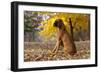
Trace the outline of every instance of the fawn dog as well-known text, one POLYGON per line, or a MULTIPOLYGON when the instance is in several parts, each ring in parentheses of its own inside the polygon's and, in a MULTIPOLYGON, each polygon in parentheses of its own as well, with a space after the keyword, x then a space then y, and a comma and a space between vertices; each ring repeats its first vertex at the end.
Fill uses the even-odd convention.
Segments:
POLYGON ((63 46, 65 48, 63 49, 64 51, 65 56, 66 54, 69 55, 73 55, 77 52, 76 49, 73 39, 67 31, 62 19, 56 19, 53 25, 55 27, 58 29, 57 36, 57 41, 55 46, 53 50, 52 49, 52 53, 57 53, 60 46, 63 46))

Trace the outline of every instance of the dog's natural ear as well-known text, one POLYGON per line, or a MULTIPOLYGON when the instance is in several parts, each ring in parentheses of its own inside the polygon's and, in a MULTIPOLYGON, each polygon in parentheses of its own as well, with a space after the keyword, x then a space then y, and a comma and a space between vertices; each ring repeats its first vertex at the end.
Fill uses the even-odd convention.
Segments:
POLYGON ((64 24, 62 19, 60 19, 58 20, 60 25, 63 26, 64 24))

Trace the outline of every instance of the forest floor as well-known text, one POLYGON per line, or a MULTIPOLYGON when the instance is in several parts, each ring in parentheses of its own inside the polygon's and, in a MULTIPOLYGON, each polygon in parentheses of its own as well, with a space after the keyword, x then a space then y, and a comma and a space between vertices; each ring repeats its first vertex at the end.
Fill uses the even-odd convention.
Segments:
POLYGON ((43 61, 58 60, 70 60, 77 59, 75 60, 82 59, 89 59, 90 57, 90 42, 88 41, 78 41, 80 42, 75 42, 76 47, 77 49, 77 53, 73 56, 68 55, 64 55, 63 50, 63 48, 60 48, 58 52, 58 53, 53 56, 51 56, 51 52, 54 47, 54 44, 48 43, 49 44, 41 43, 36 42, 38 43, 30 42, 25 42, 24 45, 24 60, 25 62, 34 61, 43 61))

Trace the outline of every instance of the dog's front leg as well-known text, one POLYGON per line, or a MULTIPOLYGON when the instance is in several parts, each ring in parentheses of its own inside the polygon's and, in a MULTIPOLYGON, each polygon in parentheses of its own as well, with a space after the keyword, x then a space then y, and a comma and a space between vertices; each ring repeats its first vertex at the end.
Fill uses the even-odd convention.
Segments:
POLYGON ((57 42, 54 48, 51 53, 50 57, 52 58, 55 54, 55 50, 57 49, 57 42))
POLYGON ((57 42, 53 50, 52 49, 52 53, 54 53, 57 47, 57 42))
POLYGON ((56 45, 55 55, 57 53, 60 46, 60 41, 57 41, 57 47, 56 45))
POLYGON ((58 40, 52 52, 56 54, 57 53, 60 46, 60 41, 58 40))

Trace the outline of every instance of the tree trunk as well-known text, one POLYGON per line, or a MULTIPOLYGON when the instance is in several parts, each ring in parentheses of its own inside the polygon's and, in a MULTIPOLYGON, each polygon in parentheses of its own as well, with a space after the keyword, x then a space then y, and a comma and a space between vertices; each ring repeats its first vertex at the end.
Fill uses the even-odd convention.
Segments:
POLYGON ((73 30, 72 21, 70 17, 69 20, 70 30, 72 38, 74 39, 73 34, 73 30))

